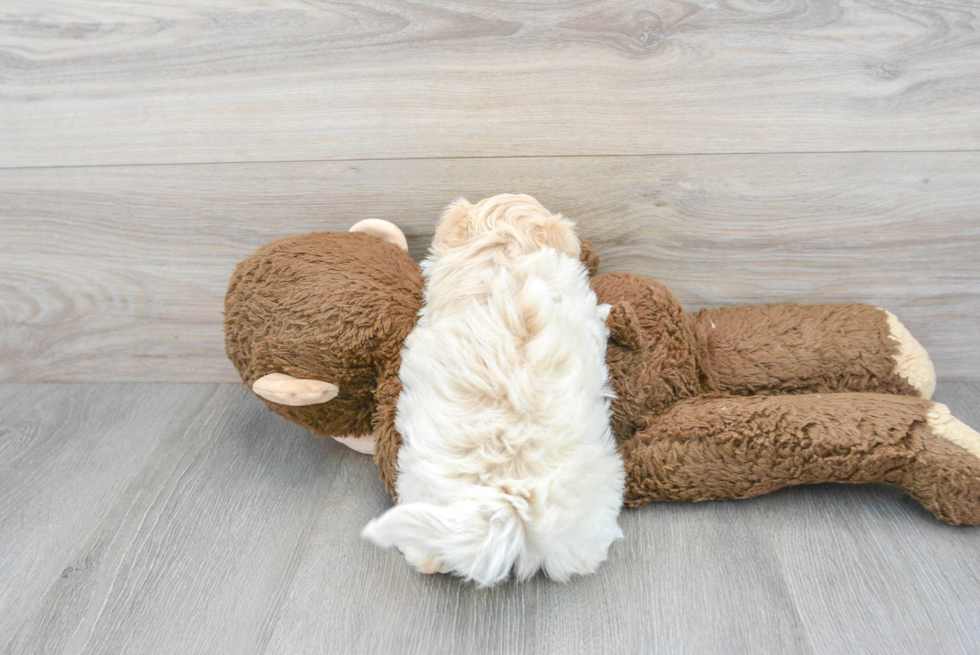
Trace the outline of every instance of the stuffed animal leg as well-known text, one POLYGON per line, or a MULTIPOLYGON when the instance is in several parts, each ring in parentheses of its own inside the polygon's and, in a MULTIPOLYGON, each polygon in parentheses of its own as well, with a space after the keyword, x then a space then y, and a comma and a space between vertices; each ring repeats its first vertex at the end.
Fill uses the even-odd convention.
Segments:
MULTIPOLYGON (((874 392, 917 396, 929 399, 935 388, 936 374, 927 352, 892 313, 877 307, 857 303, 802 306, 794 304, 728 307, 687 314, 666 287, 652 279, 618 273, 596 275, 600 260, 591 243, 582 238, 582 260, 593 275, 593 285, 602 303, 629 305, 637 315, 641 333, 653 331, 660 335, 690 329, 696 339, 702 390, 742 395, 780 393, 874 392), (674 322, 674 329, 641 324, 652 316, 674 322)), ((643 334, 619 340, 625 345, 642 346, 643 334)))
POLYGON ((935 388, 935 372, 928 354, 893 314, 869 304, 830 304, 803 306, 790 304, 730 307, 713 310, 702 310, 694 315, 694 325, 706 373, 703 383, 706 391, 746 395, 761 393, 820 393, 852 391, 899 394, 930 398, 935 388))
POLYGON ((828 482, 896 484, 942 520, 955 524, 980 524, 980 434, 951 416, 944 405, 918 398, 880 394, 842 393, 822 395, 757 396, 705 396, 682 400, 620 446, 627 468, 626 503, 633 508, 654 501, 693 501, 752 497, 791 485, 828 482))

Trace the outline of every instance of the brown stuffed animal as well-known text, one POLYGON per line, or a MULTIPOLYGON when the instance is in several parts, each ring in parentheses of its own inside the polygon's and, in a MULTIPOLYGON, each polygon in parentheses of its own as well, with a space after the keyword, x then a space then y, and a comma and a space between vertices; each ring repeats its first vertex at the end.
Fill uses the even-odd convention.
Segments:
MULTIPOLYGON (((952 417, 945 406, 929 401, 936 379, 927 353, 892 314, 869 305, 747 306, 689 312, 657 281, 623 273, 594 275, 599 259, 584 239, 582 260, 589 269, 599 302, 611 305, 607 362, 614 391, 613 425, 627 469, 626 505, 636 507, 655 501, 692 501, 751 497, 791 485, 826 482, 895 483, 942 520, 956 524, 980 524, 980 434, 952 417)), ((275 412, 321 436, 336 437, 360 451, 372 452, 388 492, 394 494, 400 436, 394 428, 402 344, 414 326, 422 303, 424 282, 418 265, 409 257, 404 236, 392 223, 368 218, 344 233, 328 232, 289 237, 263 247, 237 267, 226 295, 226 351, 246 384, 275 412)))

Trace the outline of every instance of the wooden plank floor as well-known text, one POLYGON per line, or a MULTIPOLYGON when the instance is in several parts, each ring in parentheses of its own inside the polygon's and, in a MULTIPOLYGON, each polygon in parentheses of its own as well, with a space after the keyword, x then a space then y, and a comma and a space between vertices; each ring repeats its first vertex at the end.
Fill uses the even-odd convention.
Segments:
MULTIPOLYGON (((625 653, 976 653, 980 647, 980 529, 945 526, 895 489, 877 486, 822 486, 797 488, 746 501, 654 505, 623 513, 624 538, 597 573, 562 586, 540 577, 483 591, 448 576, 422 576, 411 571, 397 553, 381 551, 360 540, 359 528, 390 505, 369 458, 283 422, 238 385, 109 384, 0 384, 0 651, 14 653, 314 653, 625 653)), ((942 382, 936 396, 969 424, 980 425, 980 383, 942 382)))

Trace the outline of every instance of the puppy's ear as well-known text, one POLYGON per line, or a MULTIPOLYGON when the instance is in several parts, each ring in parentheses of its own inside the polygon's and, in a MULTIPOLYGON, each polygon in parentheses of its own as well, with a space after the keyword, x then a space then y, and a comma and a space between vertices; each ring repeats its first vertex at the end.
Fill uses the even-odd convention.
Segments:
POLYGON ((433 242, 433 249, 452 248, 461 244, 473 231, 474 218, 472 214, 473 206, 463 198, 459 198, 446 208, 436 229, 433 242))
POLYGON ((579 258, 581 253, 580 242, 574 232, 574 224, 559 214, 549 214, 545 216, 535 218, 532 230, 533 240, 535 248, 551 247, 560 252, 574 258, 579 258))

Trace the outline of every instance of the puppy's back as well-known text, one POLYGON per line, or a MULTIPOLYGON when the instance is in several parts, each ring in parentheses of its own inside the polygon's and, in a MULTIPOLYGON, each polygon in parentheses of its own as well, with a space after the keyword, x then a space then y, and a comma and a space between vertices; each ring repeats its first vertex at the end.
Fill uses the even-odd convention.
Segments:
MULTIPOLYGON (((398 496, 401 504, 367 527, 364 535, 383 546, 398 545, 409 561, 424 571, 449 570, 484 584, 494 584, 513 570, 523 579, 543 567, 556 580, 592 571, 605 559, 609 544, 621 535, 617 523, 625 475, 609 425, 609 392, 605 362, 607 329, 577 252, 560 252, 545 246, 510 258, 495 251, 478 267, 470 256, 459 257, 459 248, 429 259, 423 266, 430 279, 429 295, 418 326, 406 342, 401 371, 403 387, 396 424, 405 441, 399 455, 398 496), (445 293, 438 293, 432 281, 445 280, 445 293)), ((568 223, 560 227, 575 237, 568 223)))

